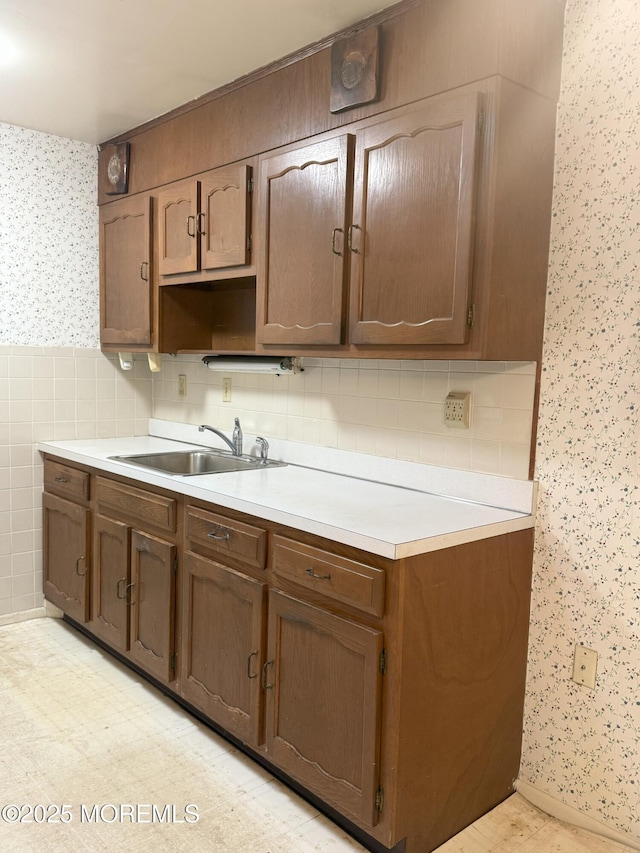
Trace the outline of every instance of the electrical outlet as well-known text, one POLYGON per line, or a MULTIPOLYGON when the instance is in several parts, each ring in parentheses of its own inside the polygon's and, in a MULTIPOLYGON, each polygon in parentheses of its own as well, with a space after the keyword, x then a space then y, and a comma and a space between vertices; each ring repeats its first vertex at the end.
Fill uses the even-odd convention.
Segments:
POLYGON ((574 663, 572 679, 577 683, 594 690, 596 686, 596 675, 598 654, 595 650, 576 644, 574 654, 574 663))
POLYGON ((224 377, 222 384, 222 402, 231 402, 232 396, 232 381, 230 377, 224 377))
POLYGON ((182 397, 187 397, 187 378, 185 374, 179 374, 178 379, 178 395, 182 397))
POLYGON ((445 424, 450 427, 454 427, 468 429, 470 422, 470 392, 458 392, 452 391, 447 396, 445 400, 445 424))

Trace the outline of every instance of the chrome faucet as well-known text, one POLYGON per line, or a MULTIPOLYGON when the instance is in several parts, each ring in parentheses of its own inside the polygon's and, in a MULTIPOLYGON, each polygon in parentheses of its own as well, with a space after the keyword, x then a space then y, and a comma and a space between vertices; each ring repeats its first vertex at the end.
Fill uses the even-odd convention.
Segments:
POLYGON ((241 456, 243 451, 243 435, 239 420, 236 416, 235 420, 233 432, 231 440, 220 430, 212 426, 205 424, 200 425, 198 428, 200 432, 208 430, 214 433, 224 441, 230 448, 234 456, 241 456))
POLYGON ((256 442, 260 445, 261 457, 261 464, 266 465, 268 458, 269 444, 267 440, 261 436, 256 436, 256 442))

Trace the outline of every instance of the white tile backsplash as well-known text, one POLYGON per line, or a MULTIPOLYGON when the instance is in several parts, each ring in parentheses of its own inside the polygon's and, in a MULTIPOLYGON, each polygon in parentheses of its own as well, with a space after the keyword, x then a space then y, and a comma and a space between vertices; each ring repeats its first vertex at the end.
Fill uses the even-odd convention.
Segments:
POLYGON ((177 356, 166 371, 153 377, 153 418, 190 423, 210 422, 230 431, 237 415, 248 430, 280 438, 367 453, 524 478, 528 477, 536 365, 500 362, 488 365, 474 362, 450 362, 325 359, 303 359, 304 373, 291 376, 232 374, 232 403, 222 403, 222 375, 208 371, 197 356, 177 356), (444 421, 444 400, 449 390, 469 390, 472 395, 471 428, 467 431, 449 428, 444 421), (187 398, 178 397, 177 378, 181 372, 188 376, 187 398))

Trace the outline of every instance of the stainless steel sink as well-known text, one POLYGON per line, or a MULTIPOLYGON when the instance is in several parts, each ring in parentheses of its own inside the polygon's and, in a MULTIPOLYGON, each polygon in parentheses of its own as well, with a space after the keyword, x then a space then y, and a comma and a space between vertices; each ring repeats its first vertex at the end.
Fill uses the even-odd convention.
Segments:
POLYGON ((173 475, 188 476, 249 470, 259 470, 266 467, 279 467, 287 463, 271 460, 264 461, 245 456, 237 457, 224 451, 219 451, 213 450, 192 450, 113 456, 108 458, 173 475))

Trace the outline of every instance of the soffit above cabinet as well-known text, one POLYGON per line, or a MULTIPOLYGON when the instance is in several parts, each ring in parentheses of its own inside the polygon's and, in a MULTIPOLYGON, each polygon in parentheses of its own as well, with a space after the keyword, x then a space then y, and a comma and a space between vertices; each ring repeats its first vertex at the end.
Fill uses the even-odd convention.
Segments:
POLYGON ((110 3, 82 0, 0 0, 0 71, 2 76, 0 122, 92 143, 103 141, 153 118, 352 24, 392 4, 387 0, 326 0, 320 5, 314 0, 246 0, 242 4, 193 0, 186 6, 181 0, 154 0, 152 12, 148 3, 115 0, 110 3))

